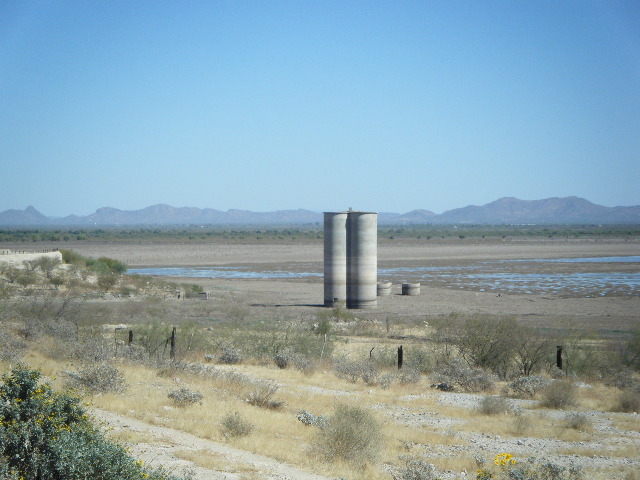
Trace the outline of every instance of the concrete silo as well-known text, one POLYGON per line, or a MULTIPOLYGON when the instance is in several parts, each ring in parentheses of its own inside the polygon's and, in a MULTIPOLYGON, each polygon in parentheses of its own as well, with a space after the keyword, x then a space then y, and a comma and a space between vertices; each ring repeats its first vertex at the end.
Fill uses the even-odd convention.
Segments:
POLYGON ((377 213, 349 211, 347 221, 347 288, 346 295, 348 309, 362 309, 375 308, 377 304, 377 213))
POLYGON ((346 289, 347 275, 347 231, 346 227, 348 214, 345 212, 324 212, 324 307, 334 307, 337 302, 345 302, 347 297, 346 289))

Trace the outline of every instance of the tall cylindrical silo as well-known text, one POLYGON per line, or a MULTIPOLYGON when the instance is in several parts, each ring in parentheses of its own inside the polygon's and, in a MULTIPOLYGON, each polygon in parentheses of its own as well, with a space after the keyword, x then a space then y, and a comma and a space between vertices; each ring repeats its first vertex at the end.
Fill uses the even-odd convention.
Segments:
POLYGON ((324 307, 334 307, 337 302, 344 302, 346 298, 347 262, 347 238, 346 234, 347 212, 324 212, 324 307))
POLYGON ((375 308, 377 304, 377 213, 367 212, 357 212, 349 211, 347 222, 347 308, 360 309, 375 308))

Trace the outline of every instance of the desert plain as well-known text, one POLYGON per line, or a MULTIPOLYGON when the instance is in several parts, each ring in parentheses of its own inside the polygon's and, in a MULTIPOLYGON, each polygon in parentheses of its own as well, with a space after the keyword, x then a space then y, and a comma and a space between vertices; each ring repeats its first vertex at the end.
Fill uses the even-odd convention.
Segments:
MULTIPOLYGON (((114 436, 131 444, 132 451, 145 461, 163 465, 178 472, 191 471, 197 479, 265 479, 398 478, 401 455, 424 458, 435 463, 439 479, 476 478, 472 459, 481 456, 490 461, 496 453, 509 452, 521 458, 542 457, 565 467, 575 463, 587 471, 587 479, 635 479, 640 467, 640 419, 637 414, 609 412, 605 407, 612 390, 580 383, 588 398, 578 409, 588 420, 588 430, 575 433, 562 426, 567 412, 536 407, 533 400, 512 400, 523 417, 545 425, 543 435, 522 431, 516 434, 504 425, 517 417, 484 424, 476 410, 484 395, 460 392, 439 392, 429 387, 429 378, 409 386, 395 385, 388 390, 336 380, 330 372, 318 372, 310 376, 287 374, 273 365, 240 364, 215 366, 257 379, 277 383, 288 402, 284 412, 292 423, 287 434, 276 432, 267 442, 277 444, 281 435, 297 435, 296 411, 303 407, 316 413, 340 402, 368 405, 381 420, 387 432, 385 464, 359 472, 350 469, 344 474, 339 466, 325 467, 306 461, 294 461, 277 447, 258 446, 247 440, 229 444, 197 433, 198 427, 176 425, 177 414, 168 403, 136 408, 133 398, 124 403, 108 396, 95 400, 94 415, 111 426, 114 436), (394 428, 408 428, 412 432, 408 439, 397 438, 394 428)), ((402 334, 394 335, 394 324, 427 325, 430 318, 460 315, 512 316, 520 323, 553 332, 574 329, 588 331, 606 342, 623 339, 640 326, 640 297, 635 284, 623 291, 613 288, 585 292, 560 288, 553 291, 535 290, 514 293, 500 283, 487 286, 465 284, 458 274, 470 268, 476 275, 493 271, 568 276, 578 273, 625 272, 633 276, 640 274, 640 263, 539 262, 543 260, 640 256, 640 240, 620 238, 552 240, 538 239, 421 241, 414 239, 380 239, 378 246, 378 268, 388 272, 384 279, 393 282, 392 295, 378 298, 377 309, 354 311, 350 322, 370 326, 348 340, 349 347, 337 345, 338 355, 365 355, 372 347, 416 342, 416 329, 401 329, 402 334), (404 282, 421 282, 420 296, 401 296, 400 285, 404 282), (415 268, 436 268, 440 275, 415 274, 415 268)), ((211 302, 232 300, 247 318, 302 317, 311 318, 323 312, 323 248, 320 239, 289 242, 114 242, 68 242, 63 246, 89 257, 107 256, 125 262, 131 269, 161 267, 234 267, 256 273, 255 278, 168 277, 174 281, 195 283, 213 294, 211 302), (312 272, 313 276, 262 279, 260 273, 273 271, 312 272)), ((185 378, 154 379, 148 389, 164 391, 185 378)), ((205 401, 203 408, 222 408, 205 401)), ((258 428, 267 431, 270 427, 258 422, 258 428)))

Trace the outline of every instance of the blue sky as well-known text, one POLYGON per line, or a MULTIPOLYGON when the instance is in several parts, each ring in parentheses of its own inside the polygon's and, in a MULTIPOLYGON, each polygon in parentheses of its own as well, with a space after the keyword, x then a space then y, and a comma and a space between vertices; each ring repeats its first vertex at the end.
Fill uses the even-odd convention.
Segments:
POLYGON ((606 206, 640 204, 640 2, 632 1, 289 1, 43 1, 3 0, 0 7, 0 211, 33 205, 46 215, 89 214, 104 205, 129 210, 156 204, 262 211, 303 208, 317 211, 345 209, 404 212, 422 207, 437 213, 471 204, 481 205, 504 196, 532 199, 577 195, 606 206))

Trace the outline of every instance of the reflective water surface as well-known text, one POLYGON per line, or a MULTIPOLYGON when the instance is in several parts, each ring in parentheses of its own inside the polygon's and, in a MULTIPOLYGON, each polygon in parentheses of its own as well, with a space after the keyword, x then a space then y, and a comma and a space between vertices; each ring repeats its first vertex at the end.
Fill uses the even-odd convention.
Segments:
MULTIPOLYGON (((590 297, 613 295, 619 296, 640 295, 640 256, 620 257, 567 258, 553 259, 504 260, 480 262, 463 266, 408 266, 378 269, 378 276, 381 281, 403 282, 409 281, 451 288, 508 293, 544 294, 590 297), (572 264, 569 271, 558 272, 551 264, 572 264)), ((286 269, 269 269, 259 270, 254 267, 241 266, 190 267, 142 268, 129 270, 128 274, 187 277, 240 279, 289 279, 311 277, 322 277, 321 265, 295 264, 286 269)))

